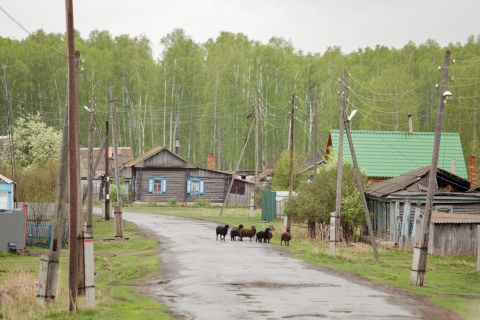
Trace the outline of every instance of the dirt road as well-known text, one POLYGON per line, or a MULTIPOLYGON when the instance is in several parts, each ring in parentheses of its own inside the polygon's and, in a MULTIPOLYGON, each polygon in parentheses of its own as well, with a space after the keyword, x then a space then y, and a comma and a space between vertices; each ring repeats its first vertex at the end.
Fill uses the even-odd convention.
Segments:
POLYGON ((157 215, 133 213, 123 213, 124 219, 132 222, 156 236, 160 244, 162 265, 161 276, 139 290, 144 293, 159 300, 170 308, 172 315, 178 319, 371 319, 460 319, 456 314, 435 305, 422 297, 382 285, 378 285, 348 274, 328 271, 288 256, 288 252, 283 248, 270 244, 257 243, 254 241, 232 242, 228 236, 226 241, 217 241, 215 229, 219 224, 199 220, 157 215))

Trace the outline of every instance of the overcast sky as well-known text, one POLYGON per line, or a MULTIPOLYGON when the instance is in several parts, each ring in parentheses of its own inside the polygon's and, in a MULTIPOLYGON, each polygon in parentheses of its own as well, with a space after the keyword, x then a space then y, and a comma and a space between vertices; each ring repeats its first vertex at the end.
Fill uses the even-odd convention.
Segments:
MULTIPOLYGON (((75 27, 85 39, 93 29, 108 30, 112 35, 127 34, 134 36, 145 34, 152 42, 154 52, 158 53, 160 39, 177 28, 181 28, 196 42, 202 43, 211 38, 215 39, 221 31, 245 34, 249 39, 267 43, 271 37, 280 37, 291 41, 297 51, 323 54, 328 47, 339 46, 345 54, 359 49, 379 45, 401 48, 411 40, 418 45, 429 39, 434 39, 442 46, 446 46, 451 42, 464 44, 470 35, 480 36, 480 0, 342 0, 193 0, 73 0, 75 27)), ((46 32, 65 33, 65 0, 0 0, 0 36, 16 39, 21 39, 29 35, 22 27, 31 33, 41 28, 46 32)))

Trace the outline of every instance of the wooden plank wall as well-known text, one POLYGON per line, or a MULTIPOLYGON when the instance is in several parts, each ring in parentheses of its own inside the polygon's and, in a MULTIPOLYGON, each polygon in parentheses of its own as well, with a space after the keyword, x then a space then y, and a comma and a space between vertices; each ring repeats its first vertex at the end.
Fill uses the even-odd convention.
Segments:
POLYGON ((187 166, 187 163, 176 156, 169 152, 165 151, 156 154, 153 156, 149 158, 144 161, 144 167, 153 166, 157 167, 155 168, 161 167, 166 168, 179 167, 183 168, 187 166))
POLYGON ((468 224, 434 224, 434 252, 445 256, 454 255, 471 255, 476 256, 478 248, 477 237, 477 224, 468 224))
POLYGON ((176 198, 179 203, 185 202, 186 196, 186 171, 182 169, 178 169, 166 168, 161 170, 161 171, 156 168, 152 169, 145 168, 136 172, 141 174, 136 177, 136 189, 137 201, 148 202, 167 202, 171 198, 176 198), (161 176, 167 180, 167 190, 166 194, 153 194, 148 192, 149 179, 156 176, 161 176))
MULTIPOLYGON (((171 198, 176 198, 178 203, 183 203, 194 202, 200 199, 207 199, 212 203, 223 203, 228 187, 230 175, 218 172, 200 169, 170 168, 149 168, 147 167, 136 171, 135 186, 135 201, 148 202, 166 202, 171 198), (150 179, 155 176, 159 176, 167 179, 167 194, 153 194, 148 192, 148 184, 150 179), (186 192, 186 181, 193 177, 199 178, 204 180, 204 194, 200 195, 188 195, 186 192)), ((235 189, 229 198, 228 204, 242 206, 250 204, 250 184, 244 182, 241 188, 236 190, 242 190, 243 194, 235 193, 235 189)))

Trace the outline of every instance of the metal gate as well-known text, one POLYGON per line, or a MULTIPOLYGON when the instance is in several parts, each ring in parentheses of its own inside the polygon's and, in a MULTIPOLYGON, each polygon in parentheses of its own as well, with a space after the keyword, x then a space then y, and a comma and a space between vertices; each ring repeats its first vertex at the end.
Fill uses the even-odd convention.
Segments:
POLYGON ((262 220, 269 221, 273 221, 276 217, 276 192, 272 191, 262 191, 262 220))

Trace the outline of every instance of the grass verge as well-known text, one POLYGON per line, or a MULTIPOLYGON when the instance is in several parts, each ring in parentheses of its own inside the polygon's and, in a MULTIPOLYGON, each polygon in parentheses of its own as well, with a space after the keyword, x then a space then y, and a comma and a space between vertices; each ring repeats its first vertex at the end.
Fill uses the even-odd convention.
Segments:
POLYGON ((95 216, 94 221, 95 285, 96 307, 90 310, 84 307, 84 297, 77 297, 77 313, 68 313, 68 249, 62 249, 60 265, 60 272, 57 297, 55 301, 47 304, 43 307, 37 306, 36 301, 40 255, 49 251, 33 247, 27 247, 27 252, 23 254, 0 253, 0 319, 7 319, 174 319, 169 315, 166 307, 136 291, 135 286, 152 277, 157 276, 160 261, 158 256, 159 250, 156 240, 139 231, 133 223, 124 222, 124 237, 129 240, 112 240, 115 231, 114 220, 104 221, 95 216))

